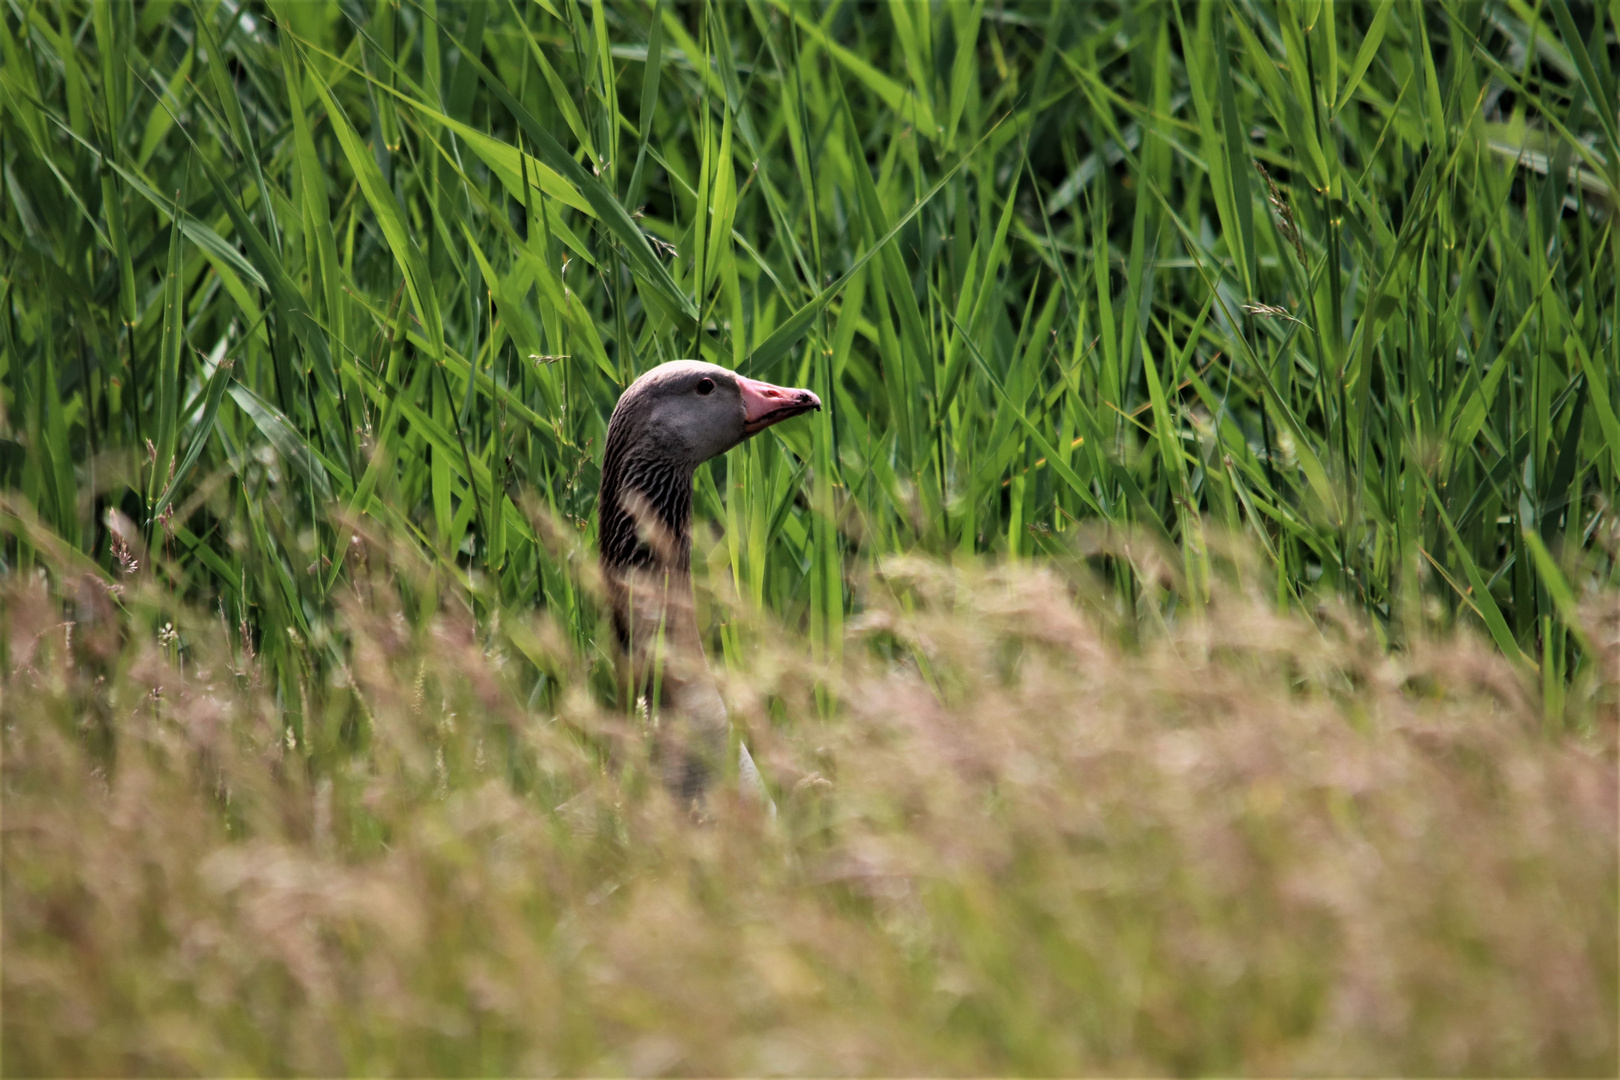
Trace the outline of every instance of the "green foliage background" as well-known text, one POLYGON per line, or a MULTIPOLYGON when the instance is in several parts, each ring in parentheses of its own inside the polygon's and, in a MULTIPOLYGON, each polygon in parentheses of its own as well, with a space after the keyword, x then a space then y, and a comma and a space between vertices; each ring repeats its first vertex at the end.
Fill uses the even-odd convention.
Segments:
MULTIPOLYGON (((1612 206, 1617 173, 1613 5, 1234 3, 596 4, 557 0, 474 3, 7 4, 4 22, 3 387, 6 479, 64 540, 110 568, 109 508, 159 542, 175 589, 245 617, 284 676, 310 660, 287 642, 321 634, 349 540, 338 513, 375 517, 443 562, 487 610, 543 603, 591 642, 596 623, 535 533, 525 494, 588 532, 604 423, 619 389, 650 364, 691 354, 818 390, 831 408, 719 461, 699 477, 698 514, 723 526, 739 591, 838 647, 852 564, 893 549, 1027 556, 1061 549, 1078 520, 1142 527, 1179 545, 1183 562, 1168 598, 1126 558, 1108 564, 1126 605, 1198 605, 1207 585, 1206 526, 1252 533, 1274 565, 1276 601, 1294 605, 1319 588, 1352 597, 1397 644, 1427 617, 1481 619, 1505 654, 1563 679, 1583 656, 1564 619, 1576 591, 1617 577, 1613 556, 1592 546, 1613 508, 1620 441, 1612 206)), ((28 565, 28 545, 8 544, 7 565, 28 565)))

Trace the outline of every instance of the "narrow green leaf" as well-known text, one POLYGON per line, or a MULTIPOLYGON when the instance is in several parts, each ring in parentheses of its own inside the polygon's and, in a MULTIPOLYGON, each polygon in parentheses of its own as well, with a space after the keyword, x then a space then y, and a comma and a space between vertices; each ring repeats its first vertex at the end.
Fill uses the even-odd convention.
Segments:
POLYGON ((700 317, 692 300, 680 292, 665 266, 658 259, 647 240, 630 215, 607 188, 575 161, 512 95, 501 80, 472 55, 464 51, 463 55, 478 71, 485 84, 513 116, 539 151, 539 157, 583 193, 603 223, 621 244, 632 266, 656 294, 675 311, 695 323, 700 317))
POLYGON ((1538 665, 1520 649, 1471 554, 1426 473, 1415 469, 1415 474, 1420 477, 1451 542, 1456 560, 1461 563, 1470 585, 1469 591, 1460 594, 1480 615, 1492 637, 1505 656, 1529 670, 1535 670, 1538 665))
POLYGON ((884 74, 853 52, 834 41, 822 27, 807 17, 799 7, 784 0, 772 0, 778 9, 791 16, 811 39, 822 47, 905 122, 910 123, 929 140, 938 140, 943 134, 928 103, 884 74))
POLYGON ((636 160, 628 188, 627 205, 634 206, 639 203, 645 161, 657 108, 662 62, 662 47, 664 31, 661 9, 662 0, 652 0, 647 55, 643 71, 638 126, 638 147, 636 160))
POLYGON ((180 226, 184 193, 182 189, 171 208, 172 222, 168 258, 163 287, 163 323, 158 358, 158 378, 155 402, 157 412, 151 476, 148 480, 148 504, 152 503, 162 489, 168 474, 175 466, 174 456, 180 401, 179 368, 185 322, 183 308, 185 290, 183 276, 184 233, 180 226))
MULTIPOLYGON (((1107 516, 1084 481, 1078 476, 1046 438, 1038 426, 1031 421, 1019 403, 1013 401, 976 345, 959 324, 955 327, 961 335, 977 367, 1000 401, 1011 409, 1011 414, 1025 430, 1027 435, 1046 459, 1048 465, 1084 503, 1100 516, 1107 516)), ((954 325, 955 319, 947 314, 954 325)))
POLYGON ((320 74, 311 69, 312 83, 327 109, 329 121, 367 202, 404 277, 415 308, 427 332, 431 355, 436 359, 442 354, 443 333, 436 290, 422 253, 408 233, 398 202, 368 149, 360 140, 320 74))
POLYGON ((1603 444, 1609 455, 1612 469, 1620 470, 1620 419, 1616 415, 1612 401, 1607 372, 1590 358, 1583 343, 1574 335, 1569 335, 1565 341, 1565 352, 1577 359, 1591 386, 1590 400, 1599 418, 1599 423, 1604 437, 1603 444))
POLYGON ((857 271, 881 251, 947 184, 972 158, 988 139, 990 132, 983 137, 880 238, 856 259, 846 272, 787 318, 768 338, 753 349, 748 358, 749 369, 756 377, 765 374, 800 341, 814 319, 843 288, 857 271))
MULTIPOLYGON (((1567 0, 1548 0, 1553 12, 1565 45, 1569 50, 1581 82, 1593 107, 1608 144, 1609 178, 1612 190, 1620 190, 1620 123, 1617 119, 1617 103, 1614 87, 1599 75, 1571 15, 1567 0)), ((1600 31, 1597 47, 1602 50, 1607 48, 1600 31)))
POLYGON ((1573 590, 1540 536, 1533 530, 1527 529, 1522 532, 1523 541, 1531 553, 1538 574, 1554 604, 1559 616, 1576 636, 1584 650, 1592 652, 1592 644, 1585 632, 1573 590))
POLYGON ((208 380, 201 413, 185 454, 151 512, 153 518, 159 518, 169 506, 180 486, 186 481, 212 434, 219 407, 229 383, 234 362, 228 359, 218 362, 208 380))
POLYGON ((1350 69, 1350 73, 1343 90, 1338 96, 1333 111, 1335 115, 1348 103, 1374 59, 1386 31, 1390 15, 1394 9, 1394 0, 1379 0, 1378 6, 1350 69))

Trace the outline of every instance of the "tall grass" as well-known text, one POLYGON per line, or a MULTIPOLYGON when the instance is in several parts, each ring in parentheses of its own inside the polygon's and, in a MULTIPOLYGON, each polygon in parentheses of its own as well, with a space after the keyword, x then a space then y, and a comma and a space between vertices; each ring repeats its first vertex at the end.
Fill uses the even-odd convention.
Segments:
MULTIPOLYGON (((111 568, 115 510, 163 553, 160 569, 176 592, 247 617, 277 686, 332 657, 290 642, 322 638, 348 539, 336 513, 375 518, 445 564, 487 611, 545 605, 587 642, 596 622, 535 536, 524 494, 588 529, 606 414, 627 380, 657 361, 694 354, 818 390, 832 408, 753 443, 700 476, 697 512, 734 538, 723 564, 753 602, 807 624, 818 647, 837 647, 854 567, 895 549, 1027 556, 1062 551, 1077 520, 1145 527, 1182 547, 1186 586, 1161 597, 1127 557, 1109 564, 1126 606, 1198 607, 1206 582, 1205 526, 1248 532, 1268 553, 1278 604, 1308 608, 1317 589, 1350 598, 1398 646, 1435 620, 1478 622, 1529 676, 1541 673, 1554 723, 1562 686, 1591 661, 1566 619, 1582 589, 1617 580, 1614 561, 1592 545, 1617 500, 1620 339, 1615 336, 1615 17, 1602 5, 1237 3, 832 5, 515 3, 131 4, 10 4, 4 19, 4 417, 7 479, 66 541, 111 568)), ((6 565, 25 569, 34 556, 12 540, 6 565)))
POLYGON ((1004 1070, 1614 1070, 1614 764, 1620 405, 1616 7, 1557 0, 1050 3, 595 0, 4 3, 0 5, 0 618, 5 677, 5 1067, 12 1071, 1004 1070), (647 366, 690 355, 816 390, 829 408, 753 440, 698 473, 696 573, 712 650, 788 820, 776 834, 723 804, 711 829, 684 832, 645 776, 633 703, 622 701, 589 563, 602 436, 616 394, 647 366))

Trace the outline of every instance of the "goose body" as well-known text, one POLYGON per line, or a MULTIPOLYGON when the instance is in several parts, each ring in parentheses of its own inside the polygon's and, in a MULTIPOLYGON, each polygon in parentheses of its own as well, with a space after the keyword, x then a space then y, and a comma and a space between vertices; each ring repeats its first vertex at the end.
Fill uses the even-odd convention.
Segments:
MULTIPOLYGON (((612 607, 616 636, 629 657, 632 681, 638 693, 659 692, 662 708, 658 746, 668 788, 685 801, 699 800, 725 750, 729 726, 725 707, 704 657, 693 605, 690 572, 690 534, 693 475, 698 464, 720 455, 766 427, 822 406, 810 390, 774 386, 708 363, 681 359, 663 364, 640 376, 621 396, 609 421, 597 510, 600 562, 612 607)), ((740 779, 763 797, 763 787, 745 746, 740 749, 740 779)))

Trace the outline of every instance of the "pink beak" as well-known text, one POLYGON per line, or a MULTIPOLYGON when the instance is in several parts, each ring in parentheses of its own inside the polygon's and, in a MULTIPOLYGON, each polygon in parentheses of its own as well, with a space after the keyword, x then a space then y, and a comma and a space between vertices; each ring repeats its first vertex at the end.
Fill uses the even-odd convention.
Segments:
POLYGON ((787 388, 737 375, 736 379, 745 409, 745 432, 751 435, 781 421, 811 410, 821 410, 822 403, 816 394, 806 389, 787 388))

